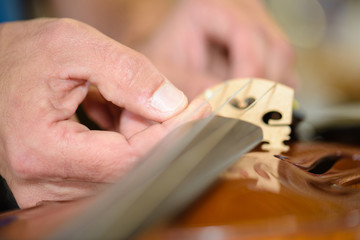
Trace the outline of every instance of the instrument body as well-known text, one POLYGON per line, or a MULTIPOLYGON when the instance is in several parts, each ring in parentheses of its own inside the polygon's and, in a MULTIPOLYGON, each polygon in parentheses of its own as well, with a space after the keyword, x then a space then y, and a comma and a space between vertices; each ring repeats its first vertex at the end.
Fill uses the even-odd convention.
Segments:
MULTIPOLYGON (((358 183, 360 179, 352 178, 350 182, 346 182, 346 178, 354 176, 354 172, 359 172, 359 163, 356 159, 360 152, 359 148, 333 144, 317 143, 291 143, 291 150, 286 155, 290 160, 279 160, 269 153, 265 152, 254 152, 244 156, 250 163, 255 157, 259 160, 247 166, 236 164, 228 170, 215 182, 211 188, 185 210, 171 221, 148 230, 140 235, 139 239, 204 239, 204 236, 218 234, 223 239, 320 239, 338 238, 343 239, 357 239, 360 229, 360 207, 358 183), (330 156, 341 153, 344 157, 336 163, 327 171, 321 174, 313 174, 303 170, 299 166, 307 167, 325 156, 330 156), (272 177, 276 179, 280 187, 270 187, 274 183, 272 177), (333 181, 341 182, 343 179, 343 186, 335 186, 333 181), (279 163, 279 168, 274 168, 274 162, 279 163), (270 188, 263 183, 269 183, 270 188), (250 176, 254 172, 258 174, 250 176)), ((92 204, 94 199, 88 198, 70 202, 49 202, 30 209, 14 211, 0 215, 0 236, 5 239, 43 239, 55 232, 62 226, 66 224, 92 204)), ((237 163, 244 163, 243 159, 237 163)))
POLYGON ((281 160, 266 152, 252 152, 244 156, 215 183, 213 187, 173 221, 164 227, 151 231, 143 238, 149 239, 203 239, 208 234, 215 234, 220 239, 357 239, 360 231, 360 192, 358 187, 360 176, 358 156, 360 148, 334 144, 313 143, 291 143, 290 151, 286 153, 287 160, 281 160), (312 164, 328 156, 340 155, 344 155, 325 172, 317 174, 311 173, 301 168, 312 164))
MULTIPOLYGON (((343 239, 358 238, 360 227, 360 193, 358 187, 360 180, 360 149, 342 145, 318 143, 291 143, 290 148, 283 142, 289 140, 293 91, 285 86, 262 79, 244 79, 232 81, 221 86, 217 86, 210 90, 211 99, 209 100, 217 114, 222 116, 243 119, 261 126, 264 136, 263 143, 251 152, 244 155, 218 179, 215 183, 184 211, 173 217, 171 221, 160 223, 139 234, 138 239, 286 239, 290 238, 325 239, 336 237, 343 239)), ((56 203, 45 203, 34 208, 9 212, 0 216, 0 236, 6 239, 46 239, 76 216, 80 215, 95 202, 95 197, 70 202, 56 203)), ((97 223, 98 218, 89 219, 97 223)))

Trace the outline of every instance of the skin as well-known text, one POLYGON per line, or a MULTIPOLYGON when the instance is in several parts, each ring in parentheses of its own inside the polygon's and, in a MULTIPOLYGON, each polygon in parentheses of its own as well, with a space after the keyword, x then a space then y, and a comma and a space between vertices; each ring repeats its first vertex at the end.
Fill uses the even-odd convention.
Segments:
POLYGON ((30 207, 43 200, 68 200, 96 193, 104 184, 112 182, 123 175, 161 138, 191 115, 195 118, 205 115, 210 111, 207 105, 195 114, 191 114, 202 102, 197 100, 187 107, 187 99, 180 94, 165 94, 161 101, 154 97, 160 89, 168 89, 171 85, 164 75, 168 78, 192 100, 206 88, 226 79, 238 77, 263 77, 293 85, 293 56, 291 48, 286 39, 258 0, 186 0, 180 1, 158 0, 147 1, 137 0, 49 0, 50 8, 55 17, 71 17, 92 25, 117 41, 111 39, 85 24, 70 19, 54 20, 45 19, 0 25, 0 110, 2 114, 0 118, 0 173, 7 181, 21 207, 30 207), (87 113, 106 131, 91 131, 74 120, 74 114, 81 101, 87 113), (144 54, 140 54, 117 42, 128 45, 144 54), (163 76, 154 66, 163 71, 163 76))
POLYGON ((292 50, 285 37, 267 13, 261 1, 235 0, 184 0, 179 6, 152 37, 140 48, 143 53, 151 59, 153 63, 181 89, 186 92, 189 97, 193 98, 205 89, 227 79, 255 77, 264 78, 294 86, 293 59, 292 50))
POLYGON ((94 194, 105 184, 113 182, 124 174, 157 142, 170 131, 184 121, 198 118, 210 111, 208 104, 187 118, 203 102, 198 99, 187 107, 187 99, 184 94, 173 86, 144 56, 107 37, 88 25, 69 19, 39 19, 30 21, 9 23, 0 25, 0 113, 0 173, 5 178, 21 208, 33 206, 41 201, 68 200, 94 194), (106 127, 116 131, 91 131, 85 126, 74 120, 74 113, 83 100, 87 110, 103 124, 112 123, 106 127), (114 114, 110 120, 106 112, 100 111, 104 106, 111 107, 114 114), (91 99, 101 97, 101 101, 92 102, 91 99))
POLYGON ((51 0, 53 16, 75 18, 95 26, 106 34, 146 55, 167 77, 191 99, 197 96, 207 88, 227 79, 236 78, 258 77, 280 82, 295 87, 294 64, 294 56, 292 48, 284 35, 267 11, 262 1, 258 0, 185 0, 180 1, 168 0, 154 0, 145 2, 140 0, 118 0, 96 1, 73 0, 70 5, 68 0, 51 0))

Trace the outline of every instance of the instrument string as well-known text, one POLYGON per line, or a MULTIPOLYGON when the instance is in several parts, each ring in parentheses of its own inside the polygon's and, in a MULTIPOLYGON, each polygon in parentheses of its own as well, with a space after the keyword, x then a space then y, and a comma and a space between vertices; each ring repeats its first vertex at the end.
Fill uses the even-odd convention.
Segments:
MULTIPOLYGON (((223 108, 234 98, 248 86, 252 83, 253 79, 251 77, 245 84, 238 89, 224 102, 211 113, 207 118, 203 119, 202 118, 202 123, 198 125, 196 129, 191 129, 192 133, 187 137, 190 139, 195 138, 198 133, 207 127, 216 116, 219 111, 223 108)), ((188 122, 193 116, 196 112, 200 111, 201 108, 211 100, 217 96, 223 94, 227 93, 227 88, 229 84, 229 81, 226 81, 222 86, 215 91, 197 108, 188 115, 184 116, 181 122, 184 123, 184 122, 188 122)), ((233 127, 231 125, 230 129, 233 127)))
MULTIPOLYGON (((209 161, 208 157, 211 161, 207 162, 207 171, 199 175, 206 181, 216 174, 218 169, 224 168, 226 164, 233 160, 233 157, 228 156, 220 162, 212 162, 213 159, 209 155, 210 151, 216 149, 217 146, 222 146, 216 151, 222 151, 229 148, 231 153, 238 154, 246 151, 260 138, 259 134, 255 134, 259 128, 249 129, 246 133, 241 132, 235 128, 240 122, 236 119, 227 119, 217 126, 209 129, 205 128, 217 122, 212 121, 221 110, 234 98, 252 83, 254 79, 250 79, 234 92, 235 93, 217 107, 208 118, 202 119, 198 124, 183 128, 170 134, 170 138, 163 142, 157 147, 137 165, 133 169, 132 174, 128 174, 126 180, 122 180, 115 184, 109 193, 98 199, 98 205, 60 234, 50 239, 98 239, 103 234, 107 234, 107 236, 129 236, 147 220, 151 217, 152 211, 167 199, 173 188, 179 187, 183 182, 186 176, 190 176, 193 170, 201 164, 204 159, 209 161), (241 140, 247 148, 239 149, 232 144, 225 144, 233 139, 229 135, 241 135, 241 140), (146 204, 141 206, 145 206, 140 213, 136 211, 130 214, 129 209, 133 211, 137 209, 137 204, 143 203, 142 199, 146 199, 146 204), (99 222, 104 223, 93 225, 95 221, 91 221, 95 216, 99 218, 99 222), (158 191, 158 195, 151 195, 155 190, 158 191), (143 198, 143 196, 153 196, 150 198, 143 198), (202 137, 198 140, 194 141, 198 136, 202 137), (88 231, 78 231, 85 228, 88 231), (159 187, 158 183, 165 183, 159 187), (112 209, 107 207, 112 205, 112 209), (119 229, 119 225, 124 227, 119 229)), ((228 81, 213 93, 203 104, 205 104, 215 97, 221 94, 227 94, 228 81)), ((194 114, 201 109, 202 105, 193 112, 194 114)), ((260 96, 256 102, 260 101, 264 96, 260 96)), ((272 89, 268 89, 263 95, 265 95, 272 89)), ((252 103, 248 108, 249 109, 256 103, 252 103)))
POLYGON ((240 87, 237 91, 218 107, 212 112, 212 115, 216 115, 219 112, 233 99, 241 92, 253 82, 253 78, 250 78, 244 85, 240 87))
MULTIPOLYGON (((250 78, 247 82, 235 91, 227 100, 222 103, 212 112, 210 116, 203 120, 203 123, 195 130, 197 131, 192 130, 193 132, 192 136, 189 138, 194 138, 200 131, 204 129, 210 124, 211 124, 211 120, 233 99, 240 93, 250 86, 253 82, 253 78, 250 78)), ((244 109, 241 112, 238 116, 239 117, 241 116, 254 107, 258 102, 263 100, 265 96, 271 92, 273 90, 274 90, 278 83, 276 82, 271 86, 263 93, 244 109)), ((226 134, 229 132, 236 126, 237 120, 233 120, 235 121, 231 121, 225 122, 227 123, 223 125, 218 127, 220 131, 221 131, 226 134)), ((224 94, 224 88, 226 91, 227 85, 228 87, 228 82, 225 83, 227 84, 223 86, 215 91, 206 101, 207 102, 208 102, 216 96, 220 94, 224 94)), ((213 134, 217 134, 215 132, 209 135, 210 136, 213 134)))
POLYGON ((223 90, 226 89, 228 86, 229 80, 228 80, 223 83, 217 90, 210 94, 210 96, 206 98, 204 102, 194 110, 186 115, 182 117, 181 121, 179 122, 187 122, 201 109, 215 97, 219 94, 220 94, 226 91, 223 90))
POLYGON ((240 117, 243 115, 252 108, 268 94, 273 90, 275 89, 278 84, 278 82, 274 82, 274 84, 270 87, 261 95, 257 98, 242 111, 241 110, 240 114, 237 116, 240 117))
MULTIPOLYGON (((199 132, 207 126, 215 116, 237 96, 244 91, 248 90, 251 86, 254 80, 253 78, 249 78, 247 82, 240 87, 225 101, 219 104, 205 120, 203 120, 202 124, 198 126, 197 131, 193 132, 193 138, 197 134, 194 132, 199 132)), ((209 95, 203 103, 193 111, 188 114, 184 116, 181 122, 187 122, 206 104, 208 103, 216 97, 220 96, 220 97, 219 100, 224 98, 220 95, 225 95, 228 89, 229 84, 229 80, 209 95)), ((263 93, 259 96, 245 108, 241 110, 239 114, 236 116, 238 119, 248 111, 253 108, 256 104, 263 100, 265 96, 269 94, 273 90, 275 89, 279 82, 273 82, 275 83, 271 86, 263 93)))
MULTIPOLYGON (((219 97, 219 100, 224 99, 220 96, 225 94, 226 93, 229 86, 229 80, 227 80, 217 89, 213 92, 210 92, 209 96, 204 96, 206 97, 206 98, 203 103, 194 110, 187 114, 188 115, 183 116, 180 122, 187 122, 201 109, 212 100, 216 97, 219 97)), ((249 80, 243 85, 234 92, 228 99, 221 103, 215 105, 217 105, 217 106, 212 112, 208 118, 210 120, 224 108, 232 100, 242 92, 249 88, 253 82, 254 78, 249 78, 249 80)), ((252 108, 268 94, 273 90, 275 89, 278 84, 278 82, 274 82, 274 84, 266 90, 263 94, 258 97, 241 111, 237 116, 239 118, 252 108)), ((206 95, 206 91, 205 94, 206 95)))

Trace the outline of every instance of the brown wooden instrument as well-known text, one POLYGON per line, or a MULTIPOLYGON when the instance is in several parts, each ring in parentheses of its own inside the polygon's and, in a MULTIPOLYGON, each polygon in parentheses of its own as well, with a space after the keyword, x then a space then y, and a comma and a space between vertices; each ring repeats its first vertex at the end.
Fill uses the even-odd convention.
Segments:
MULTIPOLYGON (((266 147, 259 147, 241 158, 230 168, 204 193, 184 211, 173 217, 171 221, 156 224, 138 235, 137 239, 291 239, 357 239, 360 235, 360 149, 342 145, 319 143, 291 143, 289 151, 282 141, 288 140, 291 104, 287 99, 292 98, 292 93, 287 87, 264 80, 240 80, 224 88, 227 92, 223 92, 222 99, 211 98, 216 103, 223 102, 239 88, 238 84, 244 87, 245 95, 235 99, 217 114, 226 115, 230 112, 231 116, 240 115, 249 121, 255 121, 263 126, 266 147), (270 116, 263 118, 270 112, 270 116), (258 101, 260 97, 263 101, 258 101)), ((95 200, 90 198, 70 202, 56 203, 44 203, 34 208, 5 213, 0 216, 0 239, 45 239, 50 236, 62 226, 91 206, 95 200)), ((220 87, 215 87, 212 91, 216 91, 220 87)))
POLYGON ((266 152, 253 152, 244 156, 242 160, 231 168, 215 183, 213 187, 184 212, 165 227, 154 230, 146 235, 141 239, 148 239, 149 235, 156 239, 358 239, 360 228, 360 193, 359 189, 360 175, 359 149, 335 144, 315 143, 293 143, 289 152, 285 155, 288 159, 280 160, 266 152))

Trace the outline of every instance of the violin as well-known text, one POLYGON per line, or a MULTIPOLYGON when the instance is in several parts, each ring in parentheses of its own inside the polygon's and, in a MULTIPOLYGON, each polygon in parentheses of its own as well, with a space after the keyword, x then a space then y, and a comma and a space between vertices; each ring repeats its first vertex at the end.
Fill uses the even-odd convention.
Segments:
MULTIPOLYGON (((242 79, 230 81, 205 92, 214 109, 214 114, 229 118, 239 118, 261 127, 262 131, 261 144, 257 142, 258 133, 254 127, 253 150, 243 155, 217 177, 206 190, 179 211, 172 212, 171 217, 161 221, 147 222, 145 227, 137 228, 130 238, 145 239, 297 239, 327 239, 331 238, 348 239, 356 239, 360 228, 360 197, 359 193, 360 173, 360 149, 344 145, 315 142, 308 143, 294 142, 287 144, 283 143, 289 140, 293 93, 291 89, 280 84, 261 79, 242 79)), ((100 225, 101 216, 86 214, 89 208, 93 208, 100 201, 95 197, 68 202, 47 202, 33 208, 4 213, 0 217, 0 237, 6 239, 62 239, 54 237, 59 231, 63 231, 62 227, 78 216, 85 216, 88 222, 100 225)), ((217 128, 211 128, 204 139, 208 139, 217 128)), ((225 147, 228 143, 221 145, 222 139, 213 146, 214 150, 218 145, 225 147)), ((103 202, 105 207, 112 209, 112 205, 106 205, 106 198, 103 202)), ((233 136, 236 132, 232 126, 230 132, 233 136)), ((71 231, 83 231, 79 227, 71 231)), ((246 125, 246 129, 252 129, 250 125, 246 125)), ((122 225, 117 226, 120 230, 122 225)))
POLYGON ((360 228, 359 193, 360 171, 359 148, 320 142, 318 143, 294 143, 290 145, 290 151, 286 153, 286 159, 279 159, 265 152, 252 152, 246 155, 222 175, 212 187, 173 220, 160 228, 150 230, 139 239, 357 239, 360 228))

